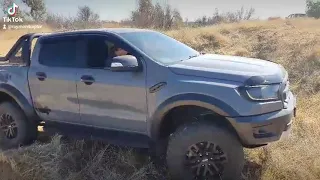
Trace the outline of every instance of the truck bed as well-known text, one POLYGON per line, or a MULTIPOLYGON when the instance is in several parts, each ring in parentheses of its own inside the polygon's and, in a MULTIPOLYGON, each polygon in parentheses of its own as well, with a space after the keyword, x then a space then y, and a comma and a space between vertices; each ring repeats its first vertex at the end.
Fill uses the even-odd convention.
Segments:
POLYGON ((0 57, 0 66, 11 66, 13 65, 17 66, 21 66, 25 65, 21 62, 20 58, 18 59, 10 59, 10 61, 5 59, 5 57, 0 57))

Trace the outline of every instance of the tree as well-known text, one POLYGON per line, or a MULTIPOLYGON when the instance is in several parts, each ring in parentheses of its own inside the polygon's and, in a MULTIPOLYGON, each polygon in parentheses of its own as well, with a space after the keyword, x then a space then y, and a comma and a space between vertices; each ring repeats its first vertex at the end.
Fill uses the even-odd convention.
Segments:
POLYGON ((147 28, 169 29, 173 27, 179 27, 183 24, 183 20, 181 16, 179 11, 176 9, 172 10, 171 6, 167 4, 161 6, 159 2, 154 5, 152 4, 152 0, 139 0, 138 8, 134 11, 132 11, 131 18, 133 25, 140 27, 147 28))
POLYGON ((97 28, 101 26, 101 23, 99 15, 92 10, 89 6, 79 6, 78 9, 77 15, 75 19, 74 19, 72 24, 74 29, 80 29, 91 28, 96 27, 97 28))
POLYGON ((313 17, 319 19, 320 17, 320 2, 319 0, 317 1, 307 0, 306 7, 307 5, 306 9, 306 13, 309 17, 313 17))
POLYGON ((32 17, 31 18, 35 21, 40 21, 44 20, 46 13, 46 9, 45 5, 44 0, 22 0, 23 3, 27 5, 30 9, 30 11, 26 14, 32 17))
POLYGON ((249 8, 251 9, 247 10, 243 18, 243 20, 250 20, 255 13, 255 9, 253 8, 249 8))
POLYGON ((215 9, 215 11, 211 17, 204 16, 197 19, 196 22, 197 25, 202 26, 213 25, 218 24, 223 22, 228 23, 233 23, 238 22, 244 20, 251 20, 255 12, 255 10, 256 9, 252 8, 245 10, 242 6, 242 8, 234 12, 219 13, 218 9, 215 9))
POLYGON ((255 11, 255 9, 254 8, 250 8, 250 9, 245 11, 243 6, 242 8, 241 6, 241 9, 236 12, 231 19, 233 19, 230 21, 238 22, 244 20, 250 20, 252 17, 255 11))
POLYGON ((46 24, 50 26, 51 28, 56 29, 61 29, 59 30, 66 29, 76 29, 76 25, 78 24, 75 24, 76 20, 74 17, 67 17, 60 14, 56 14, 48 12, 46 16, 46 24))
POLYGON ((2 10, 4 14, 7 14, 7 11, 10 5, 11 6, 14 2, 14 0, 2 0, 1 2, 2 10))
POLYGON ((79 8, 78 6, 77 20, 83 22, 95 22, 99 21, 100 18, 98 14, 94 13, 92 9, 88 6, 80 6, 79 8))
POLYGON ((173 21, 173 17, 172 10, 170 5, 166 5, 165 11, 164 22, 164 28, 166 29, 170 29, 172 26, 173 21))
POLYGON ((220 15, 219 10, 216 8, 214 13, 212 17, 209 19, 210 23, 210 24, 214 25, 212 24, 217 24, 221 23, 225 21, 225 17, 222 16, 224 15, 220 15))
POLYGON ((209 25, 207 16, 203 15, 205 16, 201 16, 203 17, 197 19, 196 21, 196 25, 197 24, 200 26, 204 26, 209 25))
POLYGON ((162 29, 164 26, 164 21, 165 13, 162 7, 159 3, 157 3, 154 8, 153 17, 153 23, 154 23, 156 28, 162 29))
POLYGON ((179 27, 183 26, 184 22, 183 24, 183 18, 181 16, 180 12, 176 9, 174 9, 173 12, 173 26, 176 28, 181 28, 179 27))
POLYGON ((154 7, 151 0, 139 0, 138 8, 134 11, 132 13, 131 18, 135 25, 139 27, 150 27, 152 24, 153 26, 153 20, 154 12, 153 14, 154 7))

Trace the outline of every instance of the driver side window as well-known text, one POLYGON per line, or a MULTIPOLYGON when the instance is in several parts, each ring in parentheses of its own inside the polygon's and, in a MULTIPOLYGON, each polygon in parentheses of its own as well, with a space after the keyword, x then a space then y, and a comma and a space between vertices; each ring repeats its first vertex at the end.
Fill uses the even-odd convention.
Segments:
MULTIPOLYGON (((126 56, 131 55, 130 51, 127 49, 123 47, 118 45, 109 39, 105 37, 97 36, 88 36, 87 39, 87 49, 86 53, 87 61, 87 66, 88 68, 99 69, 108 69, 112 67, 113 66, 126 66, 127 64, 126 62, 120 61, 119 60, 121 56, 126 56)), ((129 58, 125 58, 129 60, 131 59, 129 58)))

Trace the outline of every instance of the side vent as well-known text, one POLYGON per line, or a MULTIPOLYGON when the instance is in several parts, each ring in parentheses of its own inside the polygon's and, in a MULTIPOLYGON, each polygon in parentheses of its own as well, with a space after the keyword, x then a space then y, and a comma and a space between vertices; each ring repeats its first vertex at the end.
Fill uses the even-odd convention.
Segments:
POLYGON ((165 82, 162 82, 158 83, 155 85, 149 88, 149 92, 152 93, 154 93, 160 90, 164 87, 165 87, 167 83, 165 82))

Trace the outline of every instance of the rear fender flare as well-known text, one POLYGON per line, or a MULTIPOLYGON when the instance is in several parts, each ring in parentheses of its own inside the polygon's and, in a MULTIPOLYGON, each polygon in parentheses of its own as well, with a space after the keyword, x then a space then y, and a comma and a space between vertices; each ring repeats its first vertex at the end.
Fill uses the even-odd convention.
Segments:
POLYGON ((14 87, 10 85, 6 84, 0 84, 0 92, 3 93, 4 93, 11 97, 19 106, 25 114, 27 118, 30 122, 36 123, 39 122, 39 118, 36 113, 33 107, 28 101, 22 93, 14 87))

